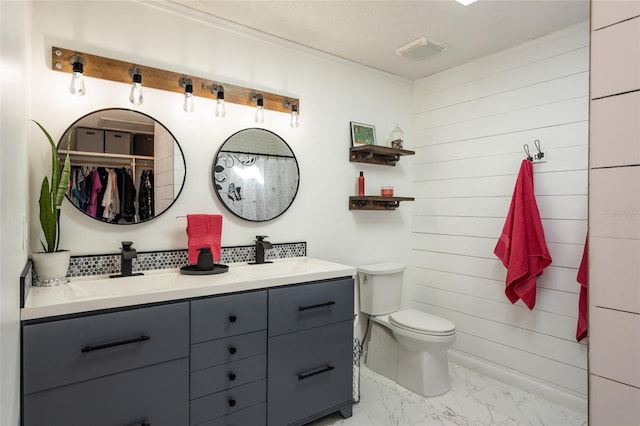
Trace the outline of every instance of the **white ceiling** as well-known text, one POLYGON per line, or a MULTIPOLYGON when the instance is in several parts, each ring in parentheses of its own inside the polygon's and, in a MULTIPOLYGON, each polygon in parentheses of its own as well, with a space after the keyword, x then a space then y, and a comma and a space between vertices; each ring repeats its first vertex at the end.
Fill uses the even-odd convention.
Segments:
POLYGON ((174 0, 172 2, 284 39, 402 77, 413 80, 447 69, 589 19, 589 0, 480 0, 468 6, 464 6, 453 0, 427 0, 419 1, 387 0, 325 1, 253 0, 174 0), (422 36, 437 39, 449 45, 448 50, 419 62, 395 55, 395 49, 422 36))

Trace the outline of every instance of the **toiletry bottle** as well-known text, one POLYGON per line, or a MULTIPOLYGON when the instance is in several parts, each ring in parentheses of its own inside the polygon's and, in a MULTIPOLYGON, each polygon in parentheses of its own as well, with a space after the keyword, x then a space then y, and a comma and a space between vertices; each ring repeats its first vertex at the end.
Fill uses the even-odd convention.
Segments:
POLYGON ((359 172, 358 183, 358 196, 364 196, 365 190, 365 179, 362 171, 359 172))

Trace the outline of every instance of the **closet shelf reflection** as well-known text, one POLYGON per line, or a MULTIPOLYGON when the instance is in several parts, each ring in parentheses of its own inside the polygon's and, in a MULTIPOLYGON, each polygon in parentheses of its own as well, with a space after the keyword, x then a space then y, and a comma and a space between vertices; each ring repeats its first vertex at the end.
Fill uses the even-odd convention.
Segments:
MULTIPOLYGON (((149 161, 154 162, 154 156, 146 156, 123 154, 80 151, 68 150, 72 163, 77 160, 79 161, 86 159, 90 160, 99 158, 101 162, 111 160, 115 162, 117 161, 121 164, 129 163, 133 160, 149 161)), ((66 150, 59 150, 59 158, 63 161, 67 152, 66 150)))
MULTIPOLYGON (((154 169, 154 156, 149 156, 131 155, 125 154, 78 151, 69 150, 71 166, 113 167, 117 168, 122 167, 130 168, 133 176, 137 178, 141 172, 140 169, 154 169)), ((58 152, 60 160, 63 161, 67 151, 63 150, 58 152)))

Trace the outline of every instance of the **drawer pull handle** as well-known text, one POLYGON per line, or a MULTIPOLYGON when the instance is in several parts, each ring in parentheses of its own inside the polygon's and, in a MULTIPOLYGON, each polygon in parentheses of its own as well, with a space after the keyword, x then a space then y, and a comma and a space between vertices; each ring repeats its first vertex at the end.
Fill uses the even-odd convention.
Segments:
POLYGON ((305 373, 298 374, 298 380, 303 380, 312 376, 334 370, 335 367, 332 365, 325 365, 327 366, 305 373))
POLYGON ((229 372, 228 377, 230 381, 235 381, 236 377, 236 374, 234 373, 230 373, 229 372))
POLYGON ((229 317, 229 321, 232 323, 235 323, 237 319, 238 318, 234 315, 230 315, 229 317))
POLYGON ((299 311, 301 311, 318 308, 335 305, 334 304, 337 302, 333 301, 329 301, 327 302, 313 305, 301 306, 299 307, 299 311))
POLYGON ((229 352, 229 353, 233 355, 234 354, 237 352, 237 348, 232 346, 228 348, 229 352))
POLYGON ((141 426, 151 426, 151 425, 150 423, 145 421, 146 422, 141 423, 141 426))
POLYGON ((234 407, 236 404, 236 400, 234 399, 230 399, 228 400, 228 404, 230 407, 234 407))
POLYGON ((143 335, 135 338, 126 339, 114 342, 107 343, 103 344, 90 346, 86 346, 81 349, 81 352, 84 353, 108 348, 127 344, 145 341, 150 340, 150 336, 143 335))

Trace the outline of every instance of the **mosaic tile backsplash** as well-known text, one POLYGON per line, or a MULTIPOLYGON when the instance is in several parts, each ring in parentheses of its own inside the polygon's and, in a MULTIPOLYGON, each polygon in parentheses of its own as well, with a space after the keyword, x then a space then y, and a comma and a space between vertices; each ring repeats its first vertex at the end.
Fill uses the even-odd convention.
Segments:
MULTIPOLYGON (((120 254, 107 254, 102 255, 72 256, 67 276, 72 277, 112 274, 120 274, 120 254)), ((177 268, 188 265, 188 250, 175 250, 151 252, 139 252, 137 257, 132 261, 133 272, 177 268)), ((296 243, 285 243, 279 244, 273 243, 272 248, 265 250, 265 259, 270 260, 283 258, 300 257, 306 257, 306 241, 296 243)), ((255 245, 247 246, 222 247, 220 263, 238 263, 255 261, 255 245)))
MULTIPOLYGON (((98 275, 120 274, 120 254, 72 256, 67 277, 78 277, 98 275)), ((188 264, 188 249, 173 250, 150 252, 139 252, 137 257, 132 262, 133 272, 138 272, 154 270, 179 268, 188 264)), ((292 243, 272 243, 272 248, 265 250, 265 260, 300 257, 306 257, 306 242, 296 242, 292 243)), ((222 247, 220 263, 239 263, 255 261, 255 245, 245 246, 222 247)), ((32 266, 32 262, 28 261, 20 277, 20 308, 24 307, 25 300, 33 282, 35 273, 32 266)))

